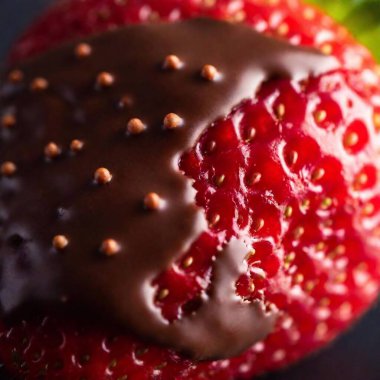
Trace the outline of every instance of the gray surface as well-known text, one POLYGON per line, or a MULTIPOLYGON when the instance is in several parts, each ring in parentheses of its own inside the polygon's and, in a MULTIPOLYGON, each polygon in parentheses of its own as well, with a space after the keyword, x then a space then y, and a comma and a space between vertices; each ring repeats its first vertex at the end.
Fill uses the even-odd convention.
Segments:
POLYGON ((12 42, 22 31, 29 22, 34 19, 46 5, 53 2, 53 0, 0 0, 0 57, 4 57, 12 42))
MULTIPOLYGON (((380 306, 372 311, 350 332, 341 338, 330 348, 300 363, 290 370, 268 376, 262 380, 380 380, 380 306)), ((20 33, 23 29, 41 10, 45 6, 54 0, 0 0, 0 57, 4 57, 11 43, 20 33)), ((0 380, 11 380, 4 375, 0 375, 0 380)))

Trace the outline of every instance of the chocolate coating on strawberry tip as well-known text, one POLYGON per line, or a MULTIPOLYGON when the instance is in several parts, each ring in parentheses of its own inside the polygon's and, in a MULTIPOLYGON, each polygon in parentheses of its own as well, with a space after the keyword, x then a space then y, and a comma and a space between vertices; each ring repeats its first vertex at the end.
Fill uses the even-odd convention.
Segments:
MULTIPOLYGON (((0 114, 11 107, 17 114, 17 126, 0 135, 0 162, 16 162, 22 170, 15 178, 0 178, 0 205, 7 213, 1 236, 3 242, 0 254, 1 282, 0 303, 5 317, 31 301, 60 302, 62 294, 99 313, 106 310, 111 323, 117 322, 145 338, 181 350, 199 359, 228 357, 239 353, 271 332, 275 316, 264 312, 260 303, 244 304, 235 294, 234 282, 244 270, 241 266, 248 249, 238 241, 226 242, 225 250, 217 254, 210 294, 204 296, 204 303, 195 314, 168 325, 155 303, 156 291, 152 284, 153 279, 180 257, 208 226, 204 212, 196 207, 191 182, 178 171, 178 157, 193 145, 202 132, 214 119, 225 115, 242 100, 253 96, 264 80, 280 76, 297 80, 337 68, 335 60, 311 50, 300 49, 261 35, 244 26, 203 19, 169 24, 135 25, 82 41, 92 47, 92 54, 79 61, 74 54, 76 44, 72 44, 35 59, 20 67, 25 78, 25 84, 5 84, 2 94, 0 114), (71 240, 63 255, 51 255, 52 238, 58 231, 71 240), (125 133, 125 123, 138 116, 148 127, 135 139, 125 133), (186 63, 180 70, 162 70, 162 61, 170 51, 186 63), (218 80, 207 81, 199 73, 206 63, 217 68, 218 80), (70 143, 79 134, 87 145, 81 154, 72 154, 70 143), (29 268, 19 269, 17 252, 21 249, 29 253, 29 268), (156 211, 150 212, 140 204, 153 190, 166 205, 156 208, 158 198, 150 196, 147 203, 156 211), (118 109, 113 106, 127 94, 134 101, 118 109), (40 90, 38 96, 29 89, 34 78, 45 78, 34 90, 40 90), (49 159, 58 156, 50 166, 40 157, 44 149, 49 159), (10 244, 14 235, 21 236, 22 247, 10 244), (56 209, 66 209, 65 217, 57 217, 56 209), (50 141, 56 145, 45 146, 50 141)), ((218 214, 209 224, 214 225, 221 219, 218 214)))

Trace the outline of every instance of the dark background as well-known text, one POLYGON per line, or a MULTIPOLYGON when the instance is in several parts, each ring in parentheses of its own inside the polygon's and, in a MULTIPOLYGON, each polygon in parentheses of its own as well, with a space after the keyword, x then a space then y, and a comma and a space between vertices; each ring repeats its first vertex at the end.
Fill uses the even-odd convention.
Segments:
MULTIPOLYGON (((303 361, 289 370, 263 377, 262 380, 380 380, 380 305, 373 310, 356 326, 352 330, 342 337, 328 349, 303 361)), ((54 0, 0 0, 0 59, 3 59, 13 40, 39 13, 43 8, 54 0)), ((4 374, 0 374, 0 380, 12 380, 4 374)))

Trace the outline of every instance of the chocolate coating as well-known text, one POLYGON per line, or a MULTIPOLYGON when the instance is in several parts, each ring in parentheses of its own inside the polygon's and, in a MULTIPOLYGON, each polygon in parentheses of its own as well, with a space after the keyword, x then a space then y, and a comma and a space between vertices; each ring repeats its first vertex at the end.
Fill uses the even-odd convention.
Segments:
POLYGON ((3 315, 7 316, 31 301, 58 302, 64 297, 94 309, 143 337, 186 352, 199 359, 228 357, 239 353, 263 338, 272 330, 275 318, 258 303, 244 304, 235 294, 234 283, 243 271, 244 255, 250 250, 241 242, 233 240, 217 255, 211 293, 204 296, 203 304, 195 314, 169 324, 154 303, 155 290, 151 281, 185 252, 207 226, 203 210, 196 207, 191 183, 178 169, 178 158, 214 119, 225 115, 242 100, 253 96, 264 80, 280 76, 297 80, 334 69, 337 62, 312 50, 302 49, 263 36, 246 27, 204 19, 177 23, 133 26, 84 40, 91 47, 92 55, 81 61, 75 55, 76 44, 70 44, 26 63, 20 67, 24 75, 24 83, 4 83, 0 90, 1 113, 11 110, 17 114, 17 127, 1 131, 0 161, 14 161, 19 171, 12 178, 0 178, 0 206, 4 213, 1 235, 2 244, 0 255, 1 280, 0 299, 3 315), (164 207, 151 213, 142 206, 145 195, 152 192, 159 194, 165 201, 164 207), (120 246, 117 254, 107 258, 99 253, 99 247, 105 239, 114 239, 120 246), (127 122, 133 118, 140 118, 146 127, 143 133, 133 136, 125 133, 127 122), (179 70, 163 70, 162 61, 169 54, 176 54, 184 64, 179 70), (99 185, 93 175, 97 168, 107 168, 112 174, 112 181, 99 185), (55 235, 64 235, 71 243, 58 254, 50 242, 55 235), (44 156, 44 146, 54 141, 63 151, 51 161, 44 156), (218 71, 218 80, 206 81, 200 73, 205 64, 213 65, 218 71), (183 121, 174 129, 163 128, 164 117, 173 112, 183 121), (49 85, 35 93, 29 88, 36 78, 44 78, 49 85), (69 147, 74 138, 84 142, 86 148, 74 155, 69 147), (101 74, 106 73, 113 80, 99 86, 101 74), (126 97, 129 101, 118 111, 113 105, 126 97))

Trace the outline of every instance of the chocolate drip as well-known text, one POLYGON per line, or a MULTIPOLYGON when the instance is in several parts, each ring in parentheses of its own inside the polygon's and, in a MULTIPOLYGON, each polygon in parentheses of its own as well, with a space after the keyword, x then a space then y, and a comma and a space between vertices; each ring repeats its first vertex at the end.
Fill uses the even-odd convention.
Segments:
POLYGON ((203 211, 196 207, 191 182, 178 171, 178 156, 194 144, 198 136, 215 118, 224 116, 243 99, 253 97, 262 82, 273 77, 287 77, 297 80, 334 69, 337 62, 312 50, 302 49, 263 36, 246 27, 204 19, 177 23, 133 26, 84 40, 91 48, 88 55, 79 57, 73 43, 22 65, 25 83, 5 83, 1 89, 1 113, 14 113, 15 119, 12 128, 3 129, 0 142, 0 162, 9 161, 16 164, 18 171, 0 179, 0 205, 5 214, 2 230, 0 303, 5 317, 32 300, 40 302, 59 302, 63 296, 101 312, 112 322, 118 322, 145 338, 185 351, 197 358, 221 358, 239 353, 268 334, 273 327, 274 316, 265 313, 259 304, 244 304, 235 296, 233 283, 238 277, 247 248, 234 240, 217 256, 212 293, 196 313, 171 324, 164 320, 154 302, 153 279, 188 249, 191 244, 207 227, 203 211), (144 197, 153 191, 162 198, 161 206, 149 211, 143 208, 144 197), (170 57, 164 69, 162 64, 170 53, 181 59, 170 57), (129 120, 140 119, 129 124, 131 133, 125 134, 129 120), (164 118, 173 112, 177 118, 164 118), (121 100, 119 111, 113 106, 121 100))
POLYGON ((266 312, 263 305, 258 301, 251 304, 242 302, 240 298, 235 294, 235 281, 243 274, 248 272, 244 261, 247 249, 244 243, 233 239, 219 255, 215 264, 213 280, 213 292, 203 300, 204 304, 195 314, 180 321, 175 321, 169 329, 158 325, 156 331, 162 331, 163 336, 162 343, 168 343, 174 347, 179 347, 185 352, 189 353, 196 358, 202 359, 206 358, 211 359, 229 358, 239 354, 252 345, 252 340, 259 341, 264 338, 273 329, 276 318, 275 312, 266 312))

